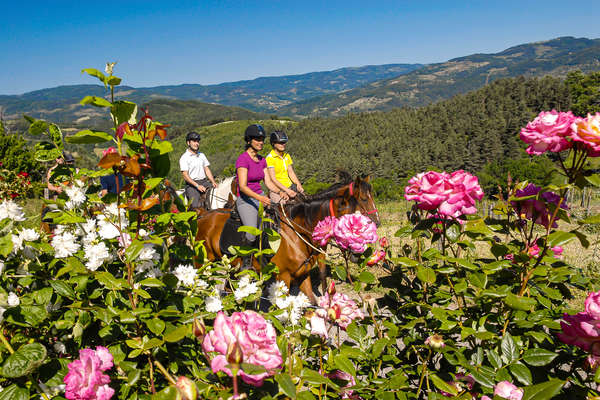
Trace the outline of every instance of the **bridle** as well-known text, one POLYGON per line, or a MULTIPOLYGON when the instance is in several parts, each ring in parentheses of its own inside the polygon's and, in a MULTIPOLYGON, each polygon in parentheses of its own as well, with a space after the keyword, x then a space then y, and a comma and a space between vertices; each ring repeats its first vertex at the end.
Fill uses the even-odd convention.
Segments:
MULTIPOLYGON (((363 205, 359 202, 357 202, 358 207, 361 214, 365 215, 369 215, 375 213, 378 218, 378 210, 374 207, 373 210, 367 211, 363 205)), ((334 198, 332 198, 329 202, 329 210, 330 216, 335 217, 334 204, 334 198)), ((353 196, 354 192, 353 186, 354 182, 349 183, 349 188, 350 196, 353 196)), ((374 201, 372 200, 371 193, 368 194, 368 195, 374 205, 374 201)))

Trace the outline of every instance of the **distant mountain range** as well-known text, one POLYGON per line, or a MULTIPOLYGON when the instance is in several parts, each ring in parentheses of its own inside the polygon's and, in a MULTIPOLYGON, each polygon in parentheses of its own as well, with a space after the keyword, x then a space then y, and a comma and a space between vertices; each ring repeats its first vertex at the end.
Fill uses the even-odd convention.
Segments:
MULTIPOLYGON (((390 64, 384 65, 343 68, 331 71, 276 77, 264 77, 250 80, 212 85, 186 84, 174 86, 162 86, 147 88, 135 88, 127 86, 119 86, 115 91, 116 98, 129 100, 139 104, 146 103, 158 98, 164 98, 184 100, 198 100, 203 102, 242 107, 258 112, 274 112, 282 106, 313 97, 352 89, 374 81, 401 75, 422 67, 422 64, 390 64)), ((26 113, 62 124, 88 125, 97 123, 99 119, 107 117, 105 110, 79 105, 79 101, 87 95, 108 97, 106 89, 99 85, 72 85, 40 90, 18 95, 0 95, 0 105, 5 119, 21 118, 21 114, 26 113)))
POLYGON ((499 78, 522 76, 530 77, 550 75, 558 77, 565 76, 569 71, 578 70, 589 72, 600 70, 600 39, 562 37, 553 40, 519 45, 495 54, 475 54, 450 60, 443 63, 431 64, 401 76, 374 82, 345 92, 313 98, 279 108, 277 112, 281 115, 298 116, 323 116, 342 115, 349 112, 382 111, 404 106, 422 106, 477 89, 499 78))
MULTIPOLYGON (((116 91, 117 98, 160 107, 175 117, 180 106, 185 107, 186 126, 201 125, 211 121, 254 118, 269 114, 299 118, 310 116, 335 116, 353 112, 388 110, 398 107, 424 105, 477 89, 499 78, 521 76, 540 76, 549 75, 561 77, 573 70, 588 72, 600 70, 600 39, 563 37, 552 40, 519 45, 494 54, 475 54, 435 64, 393 64, 340 69, 331 71, 276 77, 268 77, 251 80, 211 85, 190 84, 147 88, 119 87, 116 91), (248 115, 249 111, 212 108, 207 115, 207 106, 200 101, 244 108, 262 115, 248 115), (193 116, 195 106, 202 110, 198 113, 203 116, 196 121, 193 116), (183 99, 187 103, 177 103, 183 99)), ((86 95, 107 96, 106 88, 96 85, 73 85, 40 90, 20 95, 0 95, 0 108, 5 119, 19 119, 23 113, 73 127, 96 127, 107 123, 108 117, 106 110, 88 106, 80 106, 79 101, 86 95)))

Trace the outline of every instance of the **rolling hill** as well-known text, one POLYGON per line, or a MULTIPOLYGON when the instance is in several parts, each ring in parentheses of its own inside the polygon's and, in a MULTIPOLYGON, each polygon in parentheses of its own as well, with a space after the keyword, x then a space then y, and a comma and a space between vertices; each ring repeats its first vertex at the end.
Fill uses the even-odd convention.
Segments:
POLYGON ((428 65, 404 75, 371 83, 345 92, 313 98, 282 107, 277 110, 279 115, 300 116, 332 116, 343 115, 349 112, 376 111, 384 111, 403 106, 422 106, 477 89, 500 78, 523 76, 529 77, 550 75, 563 78, 569 71, 578 70, 589 72, 600 70, 600 39, 562 37, 553 40, 519 45, 494 54, 475 54, 450 60, 446 62, 428 65))
MULTIPOLYGON (((128 100, 141 104, 160 98, 187 100, 194 100, 231 106, 237 106, 260 112, 273 112, 283 105, 317 96, 351 89, 375 81, 401 75, 422 67, 422 64, 390 64, 384 65, 343 68, 337 70, 276 77, 263 77, 251 80, 209 85, 188 84, 173 86, 162 86, 146 88, 135 88, 127 86, 119 86, 115 91, 116 99, 128 100)), ((0 106, 4 119, 18 119, 24 113, 65 125, 69 125, 93 127, 105 117, 104 110, 91 107, 83 107, 78 102, 86 95, 109 97, 105 87, 98 85, 72 85, 40 90, 18 95, 0 95, 0 106)))

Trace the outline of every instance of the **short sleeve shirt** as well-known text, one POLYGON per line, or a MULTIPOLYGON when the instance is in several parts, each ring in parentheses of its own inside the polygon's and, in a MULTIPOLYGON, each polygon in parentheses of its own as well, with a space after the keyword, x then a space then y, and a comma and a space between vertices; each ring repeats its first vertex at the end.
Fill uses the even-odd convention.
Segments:
MULTIPOLYGON (((100 181, 102 189, 106 190, 110 193, 117 194, 117 187, 115 178, 115 174, 112 174, 100 177, 100 181)), ((121 174, 117 174, 119 182, 119 190, 120 192, 125 185, 125 182, 121 174)))
POLYGON ((281 157, 274 149, 267 155, 266 160, 267 166, 274 169, 276 179, 285 186, 289 188, 293 184, 288 174, 288 167, 293 163, 291 158, 289 154, 285 153, 281 157))
POLYGON ((193 180, 201 180, 206 178, 206 174, 204 168, 210 165, 206 157, 202 152, 194 153, 188 150, 186 150, 179 160, 180 167, 180 171, 187 171, 189 176, 193 180))
MULTIPOLYGON (((247 181, 247 186, 254 192, 258 194, 262 194, 263 192, 260 183, 264 178, 264 169, 268 167, 265 160, 262 156, 258 155, 258 161, 253 160, 247 152, 243 152, 238 158, 235 165, 236 170, 241 167, 246 168, 248 172, 247 181)), ((238 196, 239 194, 239 183, 238 185, 238 196)))

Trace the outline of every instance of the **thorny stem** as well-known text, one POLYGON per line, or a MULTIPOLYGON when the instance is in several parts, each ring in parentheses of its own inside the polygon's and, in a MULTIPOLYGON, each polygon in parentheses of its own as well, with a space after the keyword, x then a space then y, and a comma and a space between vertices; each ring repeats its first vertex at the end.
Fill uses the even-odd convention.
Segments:
POLYGON ((4 345, 11 354, 14 354, 14 350, 4 335, 3 329, 0 325, 0 339, 4 345))
POLYGON ((176 385, 176 381, 175 380, 164 367, 158 360, 154 360, 154 364, 163 375, 172 385, 176 385))
POLYGON ((150 376, 150 381, 152 395, 153 394, 157 393, 156 392, 154 384, 154 372, 151 355, 148 355, 148 359, 150 376))
POLYGON ((420 393, 422 389, 422 386, 425 375, 425 373, 427 369, 427 365, 430 359, 432 354, 432 350, 430 349, 426 360, 423 362, 422 367, 418 388, 417 395, 416 397, 418 398, 420 393))

